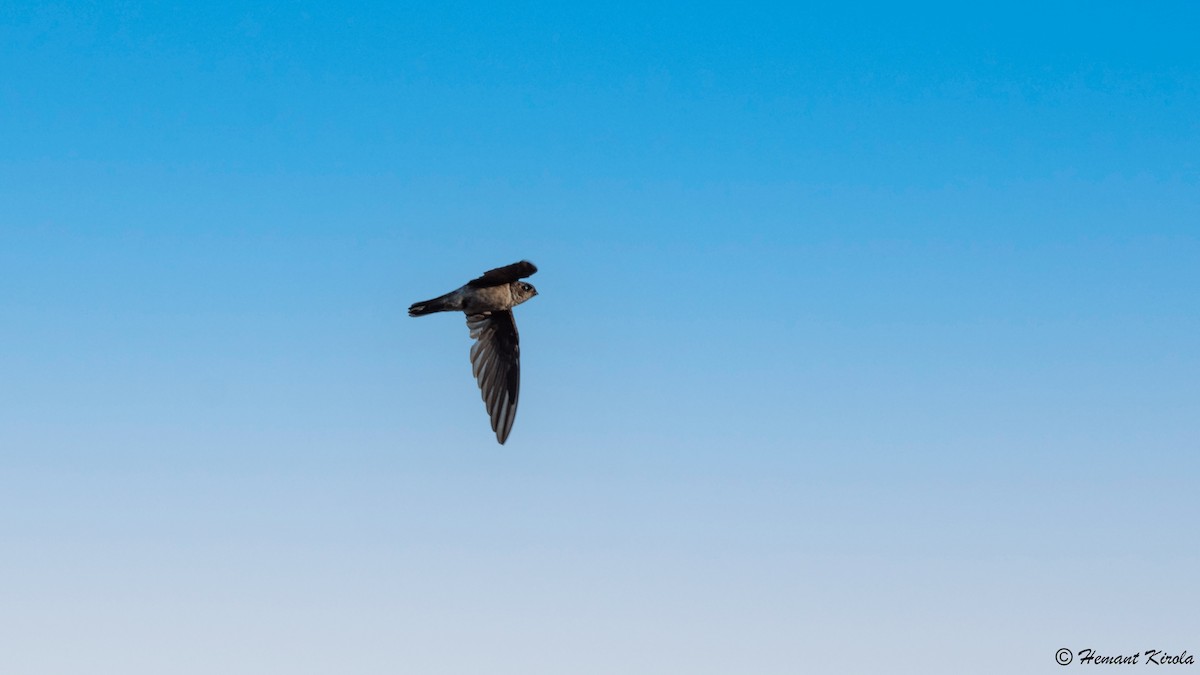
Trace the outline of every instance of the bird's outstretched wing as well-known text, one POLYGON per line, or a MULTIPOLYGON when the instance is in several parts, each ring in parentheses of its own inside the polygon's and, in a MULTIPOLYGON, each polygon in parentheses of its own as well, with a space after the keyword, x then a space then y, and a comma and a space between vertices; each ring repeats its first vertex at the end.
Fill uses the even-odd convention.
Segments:
POLYGON ((476 340, 470 351, 473 373, 476 378, 497 439, 501 445, 505 442, 511 430, 517 409, 520 379, 519 352, 519 337, 511 310, 504 310, 467 315, 467 322, 471 338, 476 340))
POLYGON ((520 261, 509 265, 487 271, 481 276, 469 282, 467 286, 474 288, 483 288, 507 284, 522 278, 528 277, 537 272, 536 266, 527 261, 520 261))

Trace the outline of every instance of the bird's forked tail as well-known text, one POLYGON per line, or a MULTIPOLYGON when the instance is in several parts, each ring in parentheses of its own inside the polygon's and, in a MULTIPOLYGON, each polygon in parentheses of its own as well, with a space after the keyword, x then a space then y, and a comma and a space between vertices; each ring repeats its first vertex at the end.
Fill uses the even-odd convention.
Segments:
POLYGON ((450 311, 456 308, 447 302, 451 294, 447 294, 433 299, 415 303, 411 305, 408 311, 409 316, 415 317, 443 311, 450 311))

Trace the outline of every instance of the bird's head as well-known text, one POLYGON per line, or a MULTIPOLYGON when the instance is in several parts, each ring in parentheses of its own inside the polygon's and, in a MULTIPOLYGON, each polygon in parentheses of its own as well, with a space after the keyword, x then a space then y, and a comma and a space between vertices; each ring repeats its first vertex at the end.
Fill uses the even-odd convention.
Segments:
POLYGON ((513 289, 515 304, 520 304, 539 294, 533 285, 526 282, 514 282, 513 289))

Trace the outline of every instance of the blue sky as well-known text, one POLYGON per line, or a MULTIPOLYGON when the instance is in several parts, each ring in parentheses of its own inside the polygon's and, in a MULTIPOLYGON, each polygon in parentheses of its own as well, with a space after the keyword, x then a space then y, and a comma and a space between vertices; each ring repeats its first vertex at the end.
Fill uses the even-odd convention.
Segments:
POLYGON ((1200 55, 1190 3, 967 6, 957 4, 810 6, 315 3, 68 3, 0 6, 0 593, 0 671, 26 673, 961 673, 1057 672, 1055 649, 1200 651, 1196 481, 1200 399, 1200 55), (524 346, 521 410, 507 446, 496 446, 466 360, 469 341, 461 316, 406 317, 407 304, 444 292, 489 268, 526 258, 537 263, 539 296, 516 312, 524 346))

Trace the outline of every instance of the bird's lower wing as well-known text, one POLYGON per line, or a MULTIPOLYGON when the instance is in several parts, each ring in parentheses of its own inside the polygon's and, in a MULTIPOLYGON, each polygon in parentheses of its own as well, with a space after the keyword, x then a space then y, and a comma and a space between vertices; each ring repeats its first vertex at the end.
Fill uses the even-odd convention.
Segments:
POLYGON ((477 381, 497 439, 501 445, 505 442, 511 430, 517 408, 520 382, 519 349, 519 338, 513 315, 510 310, 467 315, 467 322, 472 340, 476 340, 470 351, 473 373, 477 381))

